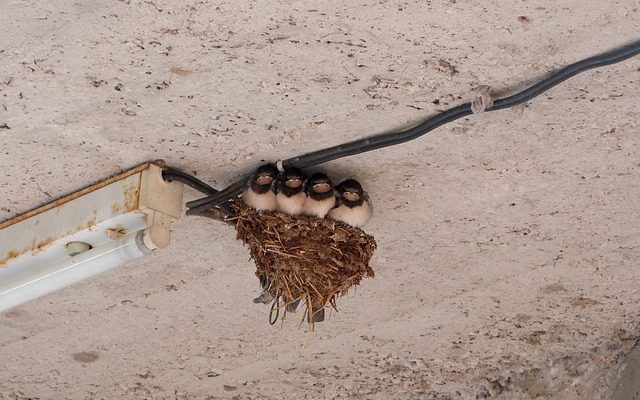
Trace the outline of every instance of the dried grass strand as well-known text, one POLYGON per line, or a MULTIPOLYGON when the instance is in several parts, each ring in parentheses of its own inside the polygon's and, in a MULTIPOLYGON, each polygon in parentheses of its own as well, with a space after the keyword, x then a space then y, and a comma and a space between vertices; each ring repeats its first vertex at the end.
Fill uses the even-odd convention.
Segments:
POLYGON ((333 220, 302 216, 294 217, 277 212, 257 211, 238 201, 234 204, 237 238, 249 247, 251 257, 256 265, 256 275, 270 283, 268 290, 281 305, 286 305, 299 300, 304 300, 306 307, 304 315, 309 316, 326 306, 337 310, 337 298, 345 295, 365 277, 374 277, 374 273, 369 263, 377 245, 374 238, 361 230, 333 220))

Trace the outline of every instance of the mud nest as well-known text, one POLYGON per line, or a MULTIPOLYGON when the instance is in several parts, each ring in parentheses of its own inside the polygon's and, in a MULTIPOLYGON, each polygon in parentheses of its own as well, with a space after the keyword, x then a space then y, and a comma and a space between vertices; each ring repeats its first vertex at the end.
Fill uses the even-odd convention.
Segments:
POLYGON ((336 299, 348 293, 349 289, 359 284, 363 277, 374 277, 374 272, 368 264, 376 248, 375 239, 358 228, 334 220, 303 216, 294 217, 277 212, 263 211, 259 212, 247 206, 240 200, 235 203, 236 214, 234 218, 236 224, 237 238, 249 246, 251 256, 257 267, 256 274, 274 300, 276 307, 284 308, 301 300, 306 305, 304 315, 307 317, 329 306, 337 310, 336 299))

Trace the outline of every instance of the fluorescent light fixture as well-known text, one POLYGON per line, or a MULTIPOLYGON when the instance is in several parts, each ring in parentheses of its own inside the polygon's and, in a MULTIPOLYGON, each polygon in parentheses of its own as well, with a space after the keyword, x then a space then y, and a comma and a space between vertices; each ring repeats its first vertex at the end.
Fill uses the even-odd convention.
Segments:
POLYGON ((0 223, 0 312, 4 311, 135 259, 170 245, 170 221, 181 217, 183 184, 178 182, 165 182, 162 177, 162 163, 155 162, 144 164, 21 215, 0 223))

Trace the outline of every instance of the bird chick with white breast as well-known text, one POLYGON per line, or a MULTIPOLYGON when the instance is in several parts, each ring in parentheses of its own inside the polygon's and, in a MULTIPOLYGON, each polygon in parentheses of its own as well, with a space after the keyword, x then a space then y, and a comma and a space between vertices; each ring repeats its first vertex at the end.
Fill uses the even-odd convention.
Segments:
POLYGON ((304 190, 304 185, 305 177, 302 171, 297 168, 287 168, 278 177, 276 185, 276 200, 277 210, 283 213, 294 216, 300 215, 302 213, 305 201, 307 196, 304 190))
POLYGON ((339 184, 336 188, 338 199, 338 207, 334 208, 328 213, 328 217, 355 227, 359 228, 365 225, 371 218, 373 210, 372 206, 366 193, 359 182, 354 179, 347 179, 339 184))
POLYGON ((243 193, 243 201, 249 206, 258 211, 266 210, 271 211, 276 210, 277 206, 273 183, 276 178, 277 172, 274 166, 269 163, 258 168, 256 172, 251 178, 248 186, 243 193))
POLYGON ((303 213, 304 215, 313 216, 319 218, 324 218, 330 210, 334 208, 336 201, 333 185, 331 180, 325 173, 314 173, 307 181, 306 188, 307 197, 304 204, 303 213))
MULTIPOLYGON (((260 166, 249 181, 248 186, 243 193, 242 198, 245 203, 250 207, 258 211, 271 211, 276 210, 276 195, 274 191, 274 185, 277 174, 276 168, 270 164, 260 166)), ((260 278, 260 284, 263 291, 258 297, 254 299, 254 303, 269 303, 273 300, 273 296, 269 291, 269 280, 265 275, 260 278)))

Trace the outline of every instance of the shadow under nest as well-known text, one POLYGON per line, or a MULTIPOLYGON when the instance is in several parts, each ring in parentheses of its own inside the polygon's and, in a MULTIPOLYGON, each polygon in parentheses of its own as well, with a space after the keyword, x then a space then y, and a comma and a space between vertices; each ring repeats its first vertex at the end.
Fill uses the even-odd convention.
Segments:
POLYGON ((276 313, 276 320, 280 310, 299 301, 305 302, 304 316, 309 321, 313 321, 312 315, 329 306, 337 311, 336 298, 348 293, 349 289, 359 284, 363 277, 374 277, 374 272, 368 264, 377 246, 374 237, 359 229, 331 219, 305 216, 292 216, 273 211, 258 211, 245 205, 240 199, 232 205, 236 212, 235 217, 227 218, 227 222, 235 223, 238 239, 250 247, 250 254, 256 265, 256 274, 274 300, 271 310, 276 313))

